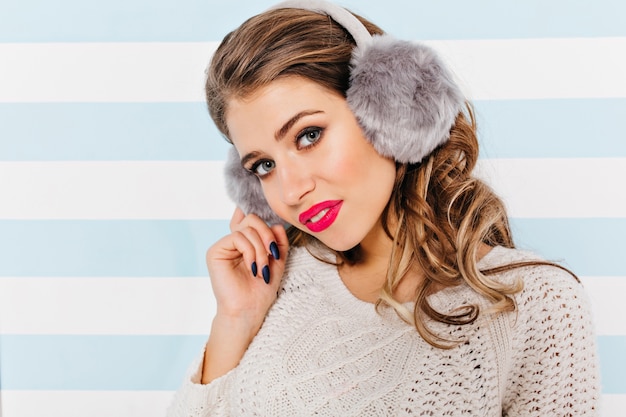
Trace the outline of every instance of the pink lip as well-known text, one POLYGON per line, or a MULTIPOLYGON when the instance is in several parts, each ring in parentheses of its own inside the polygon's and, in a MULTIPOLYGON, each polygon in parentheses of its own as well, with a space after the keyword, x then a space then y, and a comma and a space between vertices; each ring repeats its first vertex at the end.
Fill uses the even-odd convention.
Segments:
POLYGON ((299 219, 300 223, 304 224, 307 228, 313 232, 320 232, 331 226, 337 217, 344 201, 340 200, 328 200, 315 205, 299 215, 299 219), (311 222, 311 219, 327 208, 328 212, 320 219, 315 222, 311 222))

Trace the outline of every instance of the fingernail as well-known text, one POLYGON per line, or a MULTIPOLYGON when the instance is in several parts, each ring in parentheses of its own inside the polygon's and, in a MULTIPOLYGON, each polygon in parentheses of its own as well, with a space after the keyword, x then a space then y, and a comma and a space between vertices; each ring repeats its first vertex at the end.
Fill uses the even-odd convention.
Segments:
POLYGON ((256 262, 253 262, 251 266, 251 270, 254 277, 255 276, 256 278, 257 274, 257 266, 256 262))
POLYGON ((272 255, 276 260, 278 260, 280 259, 280 255, 276 242, 271 242, 269 247, 272 255))
POLYGON ((268 267, 267 265, 263 267, 262 272, 263 278, 266 284, 269 284, 270 278, 270 274, 269 265, 268 267))

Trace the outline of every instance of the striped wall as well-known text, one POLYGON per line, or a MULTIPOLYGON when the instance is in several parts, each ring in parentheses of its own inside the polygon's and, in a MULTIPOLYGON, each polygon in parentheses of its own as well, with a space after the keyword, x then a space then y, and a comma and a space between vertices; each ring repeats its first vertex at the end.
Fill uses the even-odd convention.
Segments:
MULTIPOLYGON (((223 190, 222 163, 227 148, 210 121, 202 101, 204 67, 221 37, 248 17, 272 4, 269 0, 111 0, 95 2, 80 0, 0 0, 0 417, 160 416, 190 361, 204 343, 214 306, 203 260, 205 250, 226 231, 232 207, 223 190)), ((366 16, 399 38, 426 40, 443 54, 476 107, 482 144, 479 174, 493 185, 508 203, 518 244, 573 268, 582 277, 592 301, 597 328, 603 387, 603 416, 621 416, 626 406, 626 325, 622 308, 626 294, 626 126, 626 3, 620 0, 474 1, 345 0, 341 3, 366 16)))

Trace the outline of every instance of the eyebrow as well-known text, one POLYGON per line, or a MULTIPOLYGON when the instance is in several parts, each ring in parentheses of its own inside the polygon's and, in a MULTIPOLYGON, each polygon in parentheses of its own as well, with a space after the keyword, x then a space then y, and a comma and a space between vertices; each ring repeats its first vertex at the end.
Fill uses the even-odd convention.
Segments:
MULTIPOLYGON (((316 114, 324 112, 320 110, 305 110, 296 114, 283 124, 281 128, 275 132, 274 136, 276 141, 279 141, 283 139, 291 128, 302 118, 307 116, 316 114)), ((241 164, 244 168, 248 161, 257 157, 261 153, 254 151, 245 155, 241 160, 241 164)))
POLYGON ((256 151, 254 151, 247 154, 242 158, 240 162, 242 167, 246 168, 245 167, 245 166, 249 160, 256 158, 260 153, 256 151))
POLYGON ((298 113, 289 119, 279 130, 275 132, 275 139, 278 141, 282 140, 289 130, 303 117, 323 112, 320 110, 305 110, 298 113))

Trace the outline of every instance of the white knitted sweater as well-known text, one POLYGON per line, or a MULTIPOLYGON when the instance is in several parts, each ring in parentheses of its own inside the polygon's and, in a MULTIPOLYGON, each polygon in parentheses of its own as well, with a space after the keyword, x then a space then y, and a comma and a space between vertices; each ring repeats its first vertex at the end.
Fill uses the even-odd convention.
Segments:
MULTIPOLYGON (((523 277, 524 290, 516 296, 517 312, 492 316, 482 315, 472 325, 456 326, 433 323, 430 327, 451 339, 464 339, 463 343, 450 350, 437 349, 426 343, 412 326, 404 324, 390 308, 378 315, 373 306, 354 297, 343 284, 335 267, 316 260, 305 249, 294 248, 291 252, 282 288, 261 329, 236 368, 207 385, 195 384, 200 363, 194 364, 185 382, 176 394, 168 412, 169 417, 236 416, 578 416, 597 415, 600 393, 595 341, 588 302, 581 286, 573 277, 557 268, 546 266, 516 269, 500 275, 497 279, 508 282, 517 277, 523 277)), ((485 301, 465 285, 438 292, 429 298, 431 305, 443 313, 469 303, 485 307, 485 301)), ((481 260, 478 267, 485 268, 531 258, 530 254, 497 246, 481 260)))

